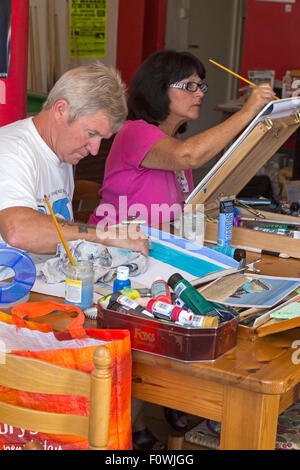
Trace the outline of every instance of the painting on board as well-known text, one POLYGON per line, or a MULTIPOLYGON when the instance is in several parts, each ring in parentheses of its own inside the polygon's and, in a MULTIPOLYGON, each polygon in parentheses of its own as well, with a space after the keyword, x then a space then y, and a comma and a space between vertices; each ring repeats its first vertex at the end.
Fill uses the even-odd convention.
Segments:
POLYGON ((11 26, 11 0, 1 0, 0 5, 0 77, 7 78, 9 74, 10 58, 10 48, 11 26))

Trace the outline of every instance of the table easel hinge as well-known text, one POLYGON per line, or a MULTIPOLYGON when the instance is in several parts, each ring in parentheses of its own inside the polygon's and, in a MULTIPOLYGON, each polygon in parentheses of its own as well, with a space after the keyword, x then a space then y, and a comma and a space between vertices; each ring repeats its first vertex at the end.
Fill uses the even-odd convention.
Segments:
POLYGON ((273 125, 273 124, 272 120, 268 117, 266 116, 264 119, 266 126, 268 130, 272 129, 273 125))
POLYGON ((294 112, 295 116, 295 121, 296 123, 300 123, 300 112, 296 107, 295 110, 295 114, 294 112))

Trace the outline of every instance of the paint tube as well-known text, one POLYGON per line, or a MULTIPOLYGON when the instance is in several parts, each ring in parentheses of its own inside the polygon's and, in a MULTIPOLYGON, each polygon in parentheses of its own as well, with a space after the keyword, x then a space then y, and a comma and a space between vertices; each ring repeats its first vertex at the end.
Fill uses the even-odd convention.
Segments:
POLYGON ((234 204, 235 196, 229 196, 227 197, 222 197, 220 200, 219 225, 218 223, 218 239, 217 244, 221 247, 230 247, 231 245, 232 232, 234 212, 234 204))

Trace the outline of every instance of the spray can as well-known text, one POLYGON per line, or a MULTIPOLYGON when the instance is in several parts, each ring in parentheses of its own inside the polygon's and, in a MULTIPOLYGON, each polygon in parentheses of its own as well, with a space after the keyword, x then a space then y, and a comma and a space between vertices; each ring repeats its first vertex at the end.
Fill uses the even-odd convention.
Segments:
POLYGON ((129 279, 129 267, 127 266, 119 266, 117 269, 117 276, 113 284, 113 292, 118 291, 126 288, 130 288, 131 284, 131 282, 129 279))
POLYGON ((148 302, 147 306, 147 310, 154 315, 155 318, 172 321, 173 322, 177 322, 184 325, 185 324, 190 325, 193 317, 192 311, 187 311, 185 310, 165 302, 159 301, 153 299, 148 302))
POLYGON ((170 304, 172 304, 172 302, 170 292, 168 285, 165 281, 160 278, 158 278, 152 283, 151 288, 151 294, 153 299, 170 304))
POLYGON ((176 295, 182 299, 182 300, 194 314, 198 315, 215 316, 219 319, 222 315, 216 309, 213 304, 206 300, 191 284, 178 273, 174 273, 168 280, 168 285, 172 288, 176 295))

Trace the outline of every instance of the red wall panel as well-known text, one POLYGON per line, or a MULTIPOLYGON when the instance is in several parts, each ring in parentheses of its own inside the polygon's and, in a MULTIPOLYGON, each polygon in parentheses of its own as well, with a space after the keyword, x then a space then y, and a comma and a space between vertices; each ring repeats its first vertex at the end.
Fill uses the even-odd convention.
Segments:
POLYGON ((167 8, 167 0, 119 0, 118 36, 117 43, 117 54, 116 67, 120 70, 123 79, 129 88, 131 79, 136 70, 147 56, 156 51, 164 48, 167 8))
POLYGON ((12 122, 26 117, 27 91, 27 68, 28 46, 28 28, 29 6, 29 0, 12 0, 11 35, 11 57, 9 74, 9 78, 0 78, 1 86, 4 90, 5 98, 5 103, 0 99, 0 126, 8 124, 12 122))
POLYGON ((247 77, 248 70, 259 69, 274 69, 276 79, 281 80, 287 70, 296 69, 300 68, 300 0, 291 5, 292 10, 289 14, 284 10, 287 4, 279 2, 268 2, 253 0, 247 0, 247 6, 244 39, 241 75, 247 77))
POLYGON ((118 38, 117 41, 117 55, 116 66, 120 71, 127 86, 129 86, 132 76, 141 63, 143 55, 144 16, 145 6, 145 0, 119 0, 118 38))
POLYGON ((145 9, 144 33, 143 56, 143 60, 153 53, 164 48, 165 42, 165 34, 167 11, 167 0, 146 0, 145 9))

